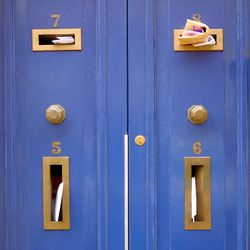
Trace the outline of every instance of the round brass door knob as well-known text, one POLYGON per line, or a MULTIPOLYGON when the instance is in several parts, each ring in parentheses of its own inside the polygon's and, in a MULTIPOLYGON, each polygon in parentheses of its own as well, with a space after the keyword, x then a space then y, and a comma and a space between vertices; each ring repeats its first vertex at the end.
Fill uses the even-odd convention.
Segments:
POLYGON ((208 112, 206 108, 204 106, 200 105, 192 105, 188 110, 188 120, 192 123, 196 125, 203 124, 208 118, 208 112))
POLYGON ((66 113, 64 108, 60 105, 58 104, 57 104, 49 106, 46 110, 46 117, 49 123, 56 125, 60 124, 64 121, 66 117, 66 113))
POLYGON ((135 137, 135 144, 138 146, 143 146, 145 144, 146 140, 144 136, 143 135, 139 135, 135 137))

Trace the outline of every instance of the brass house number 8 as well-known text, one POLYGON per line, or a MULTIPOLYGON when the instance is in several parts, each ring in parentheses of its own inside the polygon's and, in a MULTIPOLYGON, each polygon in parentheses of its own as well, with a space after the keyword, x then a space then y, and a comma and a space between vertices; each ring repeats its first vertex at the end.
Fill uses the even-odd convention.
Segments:
POLYGON ((193 153, 198 155, 202 153, 202 146, 201 142, 195 142, 193 145, 193 153))

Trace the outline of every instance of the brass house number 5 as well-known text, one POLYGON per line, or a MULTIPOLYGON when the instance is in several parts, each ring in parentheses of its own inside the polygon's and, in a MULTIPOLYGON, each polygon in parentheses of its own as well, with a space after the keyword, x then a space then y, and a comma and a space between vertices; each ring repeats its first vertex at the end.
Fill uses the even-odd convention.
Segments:
POLYGON ((201 142, 195 142, 193 145, 193 153, 197 155, 201 154, 202 152, 202 146, 201 142))
POLYGON ((61 147, 61 142, 52 142, 52 154, 56 155, 60 154, 62 150, 61 147))

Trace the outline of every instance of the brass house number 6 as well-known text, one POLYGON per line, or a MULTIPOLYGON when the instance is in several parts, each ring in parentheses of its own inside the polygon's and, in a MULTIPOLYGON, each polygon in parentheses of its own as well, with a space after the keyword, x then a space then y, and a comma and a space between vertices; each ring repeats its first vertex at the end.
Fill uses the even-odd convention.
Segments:
POLYGON ((193 145, 193 153, 198 155, 202 153, 202 146, 201 142, 195 142, 193 145))

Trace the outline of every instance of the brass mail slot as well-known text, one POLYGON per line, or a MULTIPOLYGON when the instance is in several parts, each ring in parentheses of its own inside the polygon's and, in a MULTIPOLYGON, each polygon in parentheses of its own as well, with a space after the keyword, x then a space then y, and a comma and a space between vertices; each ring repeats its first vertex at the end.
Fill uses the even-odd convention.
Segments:
POLYGON ((45 230, 66 230, 70 229, 70 208, 69 185, 69 157, 43 157, 43 224, 45 230))
POLYGON ((65 51, 78 50, 78 51, 82 49, 81 29, 80 28, 76 28, 74 29, 33 29, 32 32, 32 47, 33 51, 65 51), (58 37, 62 38, 71 37, 73 41, 69 44, 55 44, 52 42, 58 38, 58 37))
POLYGON ((178 39, 179 38, 183 31, 182 29, 175 29, 174 32, 174 51, 222 51, 224 50, 223 39, 223 29, 209 29, 209 34, 213 36, 216 42, 216 44, 214 45, 210 45, 198 47, 195 47, 191 45, 180 45, 178 39))
POLYGON ((185 230, 211 230, 211 198, 210 169, 210 157, 185 157, 184 162, 185 194, 185 230))

